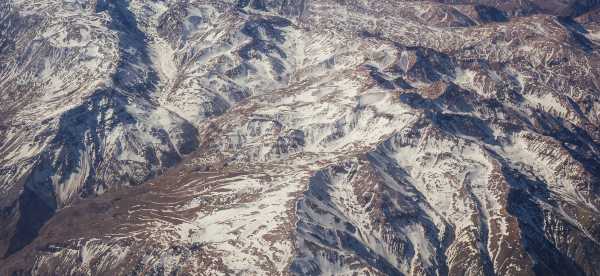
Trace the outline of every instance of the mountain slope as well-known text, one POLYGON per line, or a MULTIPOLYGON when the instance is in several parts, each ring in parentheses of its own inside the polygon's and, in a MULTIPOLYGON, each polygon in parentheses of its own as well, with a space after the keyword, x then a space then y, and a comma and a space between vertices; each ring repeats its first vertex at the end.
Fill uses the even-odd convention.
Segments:
POLYGON ((0 247, 1 274, 202 275, 238 274, 347 275, 597 275, 600 264, 600 75, 599 36, 593 1, 562 4, 526 2, 514 9, 492 0, 463 2, 274 0, 226 1, 12 1, 0 4, 0 128, 0 247))

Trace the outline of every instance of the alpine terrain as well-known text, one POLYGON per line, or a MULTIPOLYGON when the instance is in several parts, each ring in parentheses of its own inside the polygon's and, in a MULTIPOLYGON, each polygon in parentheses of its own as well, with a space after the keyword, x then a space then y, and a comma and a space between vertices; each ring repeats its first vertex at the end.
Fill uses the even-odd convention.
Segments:
POLYGON ((0 0, 0 275, 538 275, 600 275, 600 0, 441 0, 435 1, 357 0, 0 0))

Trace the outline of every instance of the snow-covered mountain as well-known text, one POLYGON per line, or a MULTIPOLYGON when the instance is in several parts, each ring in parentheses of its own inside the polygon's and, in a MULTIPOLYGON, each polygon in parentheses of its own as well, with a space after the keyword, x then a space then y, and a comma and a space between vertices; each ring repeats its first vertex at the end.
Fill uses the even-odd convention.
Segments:
POLYGON ((600 12, 597 1, 547 1, 243 0, 0 0, 0 275, 600 275, 600 12))

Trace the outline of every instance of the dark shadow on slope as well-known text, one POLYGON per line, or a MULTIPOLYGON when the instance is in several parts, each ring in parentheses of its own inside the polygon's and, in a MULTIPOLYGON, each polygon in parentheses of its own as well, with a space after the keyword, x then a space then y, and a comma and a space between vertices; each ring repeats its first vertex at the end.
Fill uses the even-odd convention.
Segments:
POLYGON ((130 124, 135 123, 135 119, 125 111, 123 105, 125 100, 121 95, 107 91, 99 91, 84 104, 66 112, 61 117, 56 135, 40 157, 26 181, 24 191, 19 200, 19 209, 20 213, 16 231, 12 238, 7 255, 14 253, 22 248, 35 239, 39 230, 52 216, 60 203, 57 202, 53 178, 58 180, 59 185, 64 185, 75 174, 82 173, 87 175, 86 182, 82 195, 91 194, 95 170, 89 170, 84 172, 80 166, 81 160, 86 157, 81 155, 88 147, 94 151, 87 157, 96 156, 95 163, 90 166, 95 167, 102 161, 101 156, 100 145, 104 139, 103 135, 106 130, 113 128, 118 124, 130 124), (105 110, 114 110, 114 114, 108 115, 105 110))
POLYGON ((241 30, 243 34, 251 38, 251 41, 242 46, 237 52, 244 61, 235 71, 250 73, 256 73, 256 68, 248 62, 255 59, 262 60, 267 60, 271 68, 275 74, 275 80, 280 81, 284 79, 286 68, 283 60, 289 57, 279 45, 286 41, 285 32, 281 29, 287 27, 292 24, 288 19, 281 17, 271 16, 269 17, 263 17, 250 20, 245 23, 241 30))
POLYGON ((100 0, 95 8, 97 12, 107 11, 111 17, 111 28, 119 32, 120 58, 116 73, 111 77, 117 89, 107 89, 99 90, 83 104, 68 111, 61 115, 56 135, 41 155, 37 163, 26 181, 25 190, 19 199, 19 217, 16 230, 11 239, 6 256, 10 255, 21 249, 34 240, 40 230, 63 202, 57 202, 54 181, 58 178, 57 185, 64 185, 75 174, 79 173, 87 175, 80 196, 94 195, 95 185, 106 185, 102 183, 93 183, 96 171, 88 168, 85 172, 79 165, 85 157, 81 154, 89 149, 88 158, 95 163, 89 166, 94 169, 101 163, 103 154, 101 150, 104 139, 104 134, 119 125, 135 124, 135 118, 126 111, 125 107, 128 102, 128 97, 145 97, 148 93, 153 91, 158 81, 158 76, 149 64, 151 63, 146 45, 146 35, 138 29, 135 17, 129 10, 127 1, 100 0))
MULTIPOLYGON (((378 68, 374 66, 368 65, 363 65, 364 68, 369 71, 370 76, 380 88, 388 90, 392 90, 396 88, 395 82, 391 80, 388 80, 386 75, 384 73, 380 72, 378 68)), ((401 77, 399 82, 402 87, 406 87, 411 86, 407 83, 402 81, 401 77)))
MULTIPOLYGON (((386 234, 382 242, 399 258, 409 261, 417 254, 417 249, 407 236, 412 227, 422 228, 427 239, 435 249, 435 255, 432 260, 435 264, 428 268, 420 267, 426 275, 447 275, 448 271, 445 250, 454 238, 450 232, 440 240, 438 238, 440 231, 424 209, 428 204, 421 193, 407 181, 408 174, 393 161, 380 152, 378 151, 365 155, 371 165, 378 183, 374 187, 378 199, 371 199, 370 203, 362 202, 370 206, 362 211, 378 216, 373 218, 375 227, 381 227, 386 234), (384 173, 392 177, 397 184, 403 186, 403 193, 385 184, 384 179, 390 179, 384 173)), ((344 265, 343 261, 356 259, 386 275, 404 275, 400 270, 387 260, 390 256, 386 257, 377 252, 364 243, 365 236, 370 234, 359 231, 357 226, 347 223, 338 227, 332 227, 325 225, 314 219, 312 214, 327 217, 332 216, 335 221, 340 222, 344 216, 344 208, 332 203, 336 201, 331 197, 330 176, 324 171, 319 171, 310 180, 304 199, 298 203, 299 221, 296 230, 311 239, 302 239, 305 247, 310 249, 313 253, 323 256, 327 256, 327 262, 344 265)), ((292 262, 291 271, 303 275, 322 275, 318 262, 301 254, 292 262)), ((344 179, 344 185, 352 185, 357 168, 346 166, 334 166, 329 168, 334 175, 344 179)))
POLYGON ((493 145, 498 144, 494 137, 493 131, 484 120, 472 116, 459 114, 437 113, 432 118, 433 123, 441 129, 453 135, 462 136, 467 136, 477 140, 485 142, 487 144, 493 145))
POLYGON ((428 48, 422 47, 406 46, 396 43, 394 43, 398 50, 412 53, 416 59, 414 63, 409 62, 406 57, 400 56, 393 66, 388 71, 408 78, 426 83, 430 83, 442 80, 446 78, 452 78, 456 73, 456 67, 454 59, 447 54, 428 48))
POLYGON ((491 6, 481 5, 475 5, 474 8, 477 12, 480 20, 484 23, 497 22, 507 22, 509 19, 506 14, 502 11, 496 8, 491 6))
POLYGON ((18 201, 20 218, 16 226, 15 234, 10 239, 9 247, 3 257, 7 257, 15 253, 23 248, 31 242, 37 237, 39 231, 45 223, 47 221, 54 215, 56 208, 38 195, 37 192, 32 190, 26 186, 18 201))
POLYGON ((249 60, 257 57, 258 54, 263 54, 269 56, 274 53, 281 58, 287 58, 286 53, 276 44, 285 42, 285 37, 284 33, 281 29, 291 25, 290 21, 281 17, 269 17, 247 21, 242 28, 241 32, 251 38, 252 38, 252 41, 242 47, 239 51, 239 55, 245 60, 249 60))
POLYGON ((117 67, 117 71, 113 78, 115 85, 119 88, 129 92, 138 92, 133 96, 143 96, 153 91, 159 79, 157 74, 150 65, 151 63, 147 47, 147 38, 144 32, 139 29, 134 15, 129 9, 129 5, 128 1, 122 0, 101 0, 97 2, 96 12, 107 12, 111 18, 111 29, 118 31, 119 35, 119 49, 121 58, 117 67))
MULTIPOLYGON (((15 49, 15 43, 14 39, 17 35, 20 29, 19 27, 27 27, 27 22, 23 20, 7 1, 2 1, 0 4, 0 56, 4 55, 8 55, 12 53, 15 49)), ((0 72, 4 71, 5 63, 0 63, 0 72)))
MULTIPOLYGON (((351 258, 357 258, 362 262, 367 264, 387 275, 404 275, 400 271, 384 258, 356 238, 356 226, 345 224, 345 231, 339 230, 314 220, 309 213, 327 214, 333 216, 336 221, 341 221, 336 212, 332 213, 319 207, 320 204, 324 204, 333 209, 341 212, 331 197, 331 189, 328 183, 332 181, 326 171, 320 170, 310 179, 308 189, 305 193, 305 198, 297 204, 300 216, 296 231, 309 236, 317 242, 306 239, 302 240, 310 250, 326 256, 328 262, 343 265, 344 260, 351 258)), ((323 271, 316 260, 311 259, 295 258, 290 267, 291 272, 297 275, 322 275, 323 271)), ((356 172, 343 165, 331 167, 332 173, 344 175, 349 182, 356 172)), ((414 250, 410 243, 405 243, 404 253, 414 256, 414 250)), ((407 220, 403 222, 408 224, 407 220)))
MULTIPOLYGON (((489 123, 479 118, 464 114, 444 113, 440 106, 448 108, 449 110, 464 111, 471 111, 474 104, 467 98, 463 98, 463 95, 467 95, 468 91, 464 91, 464 93, 447 93, 434 100, 425 98, 416 93, 404 93, 399 96, 400 101, 414 108, 425 110, 425 117, 429 120, 436 126, 445 131, 454 135, 471 137, 473 139, 479 140, 491 145, 497 145, 498 143, 492 130, 488 125, 489 123)), ((499 108, 503 106, 499 105, 491 108, 499 108)))
MULTIPOLYGON (((561 142, 564 149, 568 151, 571 157, 578 161, 587 171, 596 178, 596 183, 600 183, 600 158, 593 153, 600 151, 600 145, 598 145, 586 130, 563 119, 546 112, 538 111, 532 113, 530 120, 539 132, 544 135, 549 136, 561 142)), ((600 189, 600 185, 597 185, 596 189, 600 189)), ((592 130, 596 129, 593 125, 592 130)), ((573 106, 577 108, 578 105, 573 106)))
POLYGON ((253 9, 263 11, 273 11, 292 16, 301 16, 305 10, 306 0, 274 0, 238 0, 236 6, 241 9, 248 7, 250 7, 253 9))
MULTIPOLYGON (((394 160, 389 158, 385 152, 392 152, 398 146, 407 146, 402 142, 398 145, 399 140, 393 139, 389 139, 378 147, 377 151, 369 154, 369 160, 374 163, 378 163, 380 167, 385 168, 385 172, 398 182, 404 185, 404 189, 411 192, 413 196, 409 198, 414 201, 416 206, 429 206, 433 211, 434 209, 426 198, 409 180, 412 178, 409 173, 394 160), (382 162, 373 156, 385 157, 386 161, 382 162)), ((442 240, 438 240, 440 229, 434 224, 432 218, 420 208, 420 217, 425 218, 420 221, 426 226, 427 231, 427 235, 439 253, 435 256, 440 268, 440 275, 447 275, 449 271, 447 257, 445 253, 449 246, 454 242, 455 238, 454 226, 450 224, 446 224, 447 229, 442 240)), ((425 120, 415 127, 420 129, 428 125, 427 120, 425 120)))
POLYGON ((581 267, 570 258, 562 252, 546 237, 545 226, 545 216, 547 216, 549 211, 542 209, 536 201, 537 199, 542 200, 547 202, 551 202, 550 193, 545 183, 538 180, 531 180, 517 171, 508 169, 503 165, 503 172, 511 186, 508 196, 507 209, 509 213, 517 218, 521 232, 521 239, 525 250, 530 257, 534 260, 533 265, 533 269, 536 275, 585 275, 581 267))
POLYGON ((584 35, 588 33, 586 28, 582 25, 570 17, 559 17, 557 21, 562 25, 563 25, 568 32, 569 35, 568 40, 571 44, 577 46, 581 49, 588 54, 591 54, 594 50, 596 48, 593 42, 592 42, 584 35))

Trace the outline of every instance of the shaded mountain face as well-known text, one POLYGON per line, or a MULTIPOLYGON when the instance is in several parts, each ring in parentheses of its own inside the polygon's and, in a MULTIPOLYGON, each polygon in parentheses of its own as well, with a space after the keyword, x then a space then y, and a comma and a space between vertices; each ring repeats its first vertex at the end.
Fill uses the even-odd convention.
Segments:
POLYGON ((431 2, 459 5, 477 5, 493 7, 510 14, 516 15, 546 14, 560 16, 577 16, 587 12, 596 8, 600 5, 600 1, 596 0, 523 0, 519 1, 497 0, 435 0, 431 2))
POLYGON ((318 0, 162 1, 116 0, 38 1, 9 0, 0 2, 0 275, 561 275, 600 275, 600 19, 597 1, 433 1, 318 0))

